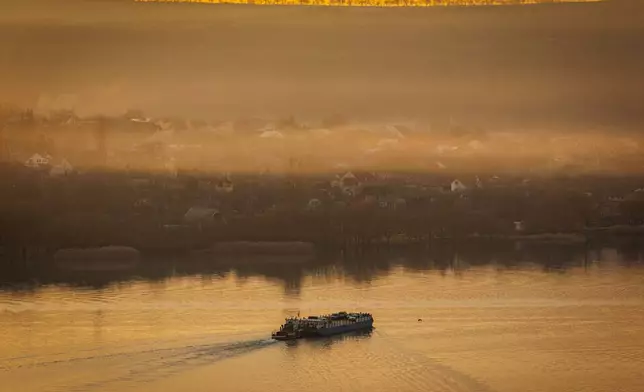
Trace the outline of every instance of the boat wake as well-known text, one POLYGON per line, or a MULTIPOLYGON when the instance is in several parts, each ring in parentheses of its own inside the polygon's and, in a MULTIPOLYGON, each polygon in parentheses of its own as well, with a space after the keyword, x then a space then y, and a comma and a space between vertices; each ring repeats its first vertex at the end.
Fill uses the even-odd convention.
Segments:
MULTIPOLYGON (((397 343, 395 339, 380 328, 373 333, 384 343, 378 355, 384 355, 389 363, 390 375, 397 385, 406 386, 409 390, 418 391, 451 392, 491 392, 490 388, 482 382, 473 378, 450 367, 433 360, 422 353, 417 352, 411 348, 397 343)), ((399 386, 400 390, 407 389, 399 386)))
POLYGON ((77 382, 66 381, 48 386, 47 392, 76 392, 98 390, 119 390, 119 387, 139 385, 148 382, 157 380, 202 366, 211 364, 255 351, 273 345, 276 341, 269 339, 251 339, 231 342, 195 344, 161 348, 148 348, 123 352, 109 353, 97 353, 93 355, 79 356, 72 356, 64 359, 44 360, 32 359, 30 363, 12 364, 5 363, 2 369, 6 371, 58 366, 65 367, 69 366, 81 373, 86 369, 101 369, 98 377, 95 371, 91 372, 91 378, 82 380, 76 379, 77 382))
MULTIPOLYGON (((30 381, 24 390, 43 392, 86 392, 140 390, 159 381, 172 383, 167 377, 178 376, 177 382, 184 382, 192 377, 191 372, 200 368, 272 347, 268 357, 281 358, 261 369, 254 369, 255 378, 263 379, 262 388, 266 390, 278 389, 281 384, 294 385, 296 391, 312 382, 342 388, 345 381, 354 379, 359 372, 360 387, 376 392, 395 390, 403 392, 431 391, 436 392, 491 392, 484 383, 441 363, 407 345, 398 337, 379 328, 371 330, 297 342, 283 342, 241 334, 230 341, 213 342, 213 336, 195 337, 191 340, 183 339, 156 341, 152 343, 138 343, 131 346, 112 347, 111 352, 94 349, 37 356, 26 356, 0 359, 0 372, 16 382, 30 381), (299 372, 289 372, 282 369, 292 360, 297 364, 299 372), (359 366, 365 362, 369 366, 359 366)), ((226 372, 225 367, 212 370, 216 372, 226 372)), ((249 391, 257 386, 249 381, 249 391)), ((235 384, 242 390, 246 385, 235 384)))

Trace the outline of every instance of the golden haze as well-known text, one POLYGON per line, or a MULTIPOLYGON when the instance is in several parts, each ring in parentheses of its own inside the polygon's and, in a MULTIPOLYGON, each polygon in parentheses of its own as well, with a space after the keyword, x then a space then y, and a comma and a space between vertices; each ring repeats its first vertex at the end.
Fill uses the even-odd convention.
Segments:
POLYGON ((444 6, 467 6, 512 5, 542 4, 559 3, 577 3, 598 2, 603 0, 134 0, 138 2, 165 3, 192 3, 215 4, 243 4, 266 5, 303 5, 326 6, 362 6, 385 7, 421 7, 444 6))

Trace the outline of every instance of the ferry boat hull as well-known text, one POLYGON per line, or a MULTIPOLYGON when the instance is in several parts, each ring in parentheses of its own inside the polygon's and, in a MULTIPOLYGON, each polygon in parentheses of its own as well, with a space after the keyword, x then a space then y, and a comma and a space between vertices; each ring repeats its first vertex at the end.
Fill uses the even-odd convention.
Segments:
POLYGON ((298 339, 302 337, 302 335, 298 333, 289 333, 285 334, 274 334, 272 335, 272 339, 280 341, 285 341, 298 339))
POLYGON ((351 324, 338 326, 334 327, 330 327, 318 330, 314 336, 330 336, 350 332, 371 329, 373 328, 373 320, 370 321, 358 322, 351 324))
POLYGON ((368 330, 373 329, 373 317, 368 313, 354 313, 340 312, 329 315, 321 316, 310 316, 307 318, 294 318, 286 319, 286 323, 277 331, 272 333, 272 339, 283 341, 303 338, 326 337, 350 332, 368 330))

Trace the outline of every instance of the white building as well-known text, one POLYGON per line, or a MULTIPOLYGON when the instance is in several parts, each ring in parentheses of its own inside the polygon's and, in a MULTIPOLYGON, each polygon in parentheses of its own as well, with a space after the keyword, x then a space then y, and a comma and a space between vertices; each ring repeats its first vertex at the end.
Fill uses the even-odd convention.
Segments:
POLYGON ((50 157, 46 156, 43 156, 37 153, 33 155, 25 162, 25 166, 32 168, 40 168, 44 166, 49 165, 50 161, 50 157))
POLYGON ((227 176, 226 178, 216 184, 215 187, 216 191, 220 193, 230 193, 234 191, 234 184, 227 176))
POLYGON ((456 179, 451 183, 451 191, 454 192, 462 192, 466 190, 467 188, 460 180, 456 179))

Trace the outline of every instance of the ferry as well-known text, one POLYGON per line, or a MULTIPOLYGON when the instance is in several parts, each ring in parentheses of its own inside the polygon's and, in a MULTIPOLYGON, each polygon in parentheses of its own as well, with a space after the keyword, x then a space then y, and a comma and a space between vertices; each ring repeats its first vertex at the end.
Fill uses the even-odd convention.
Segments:
POLYGON ((353 331, 364 330, 373 328, 373 316, 369 313, 357 312, 359 313, 348 313, 343 311, 331 314, 318 316, 309 316, 305 318, 295 317, 287 318, 279 330, 272 333, 272 339, 279 340, 290 340, 311 337, 329 336, 353 331))

